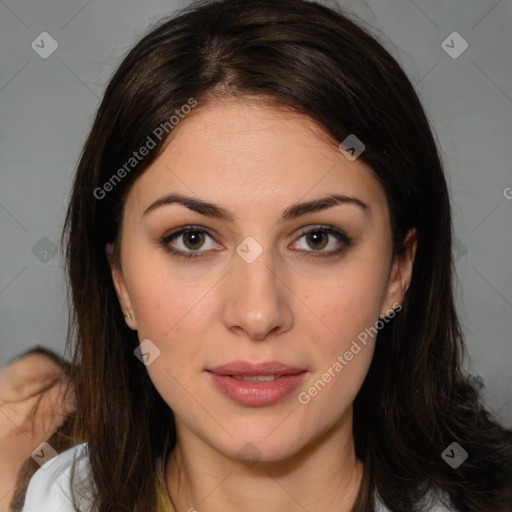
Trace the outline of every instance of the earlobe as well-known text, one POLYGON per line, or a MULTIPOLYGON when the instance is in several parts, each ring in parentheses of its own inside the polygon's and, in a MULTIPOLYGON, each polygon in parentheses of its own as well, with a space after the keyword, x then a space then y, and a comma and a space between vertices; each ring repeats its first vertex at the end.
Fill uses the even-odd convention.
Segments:
POLYGON ((127 325, 134 331, 137 327, 133 310, 124 278, 123 272, 119 261, 119 263, 115 261, 113 256, 114 250, 113 242, 106 245, 105 250, 108 262, 110 267, 112 279, 115 291, 127 325))

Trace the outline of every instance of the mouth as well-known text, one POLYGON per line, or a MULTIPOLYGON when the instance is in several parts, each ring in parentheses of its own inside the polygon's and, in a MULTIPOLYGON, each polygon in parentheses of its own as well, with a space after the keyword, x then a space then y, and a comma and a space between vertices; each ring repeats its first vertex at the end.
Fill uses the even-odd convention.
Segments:
POLYGON ((232 401, 245 406, 259 407, 272 405, 278 402, 288 395, 304 381, 308 372, 306 369, 274 361, 259 363, 252 363, 244 361, 237 361, 223 365, 206 369, 207 374, 217 389, 226 397, 232 401))

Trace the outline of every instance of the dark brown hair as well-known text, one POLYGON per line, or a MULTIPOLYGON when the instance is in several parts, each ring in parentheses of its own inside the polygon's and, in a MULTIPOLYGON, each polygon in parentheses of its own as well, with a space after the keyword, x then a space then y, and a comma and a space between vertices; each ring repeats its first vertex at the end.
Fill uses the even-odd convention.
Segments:
POLYGON ((78 406, 75 427, 77 439, 87 439, 97 500, 95 505, 100 512, 146 512, 155 510, 157 466, 176 445, 173 413, 154 388, 148 374, 133 353, 140 340, 125 324, 114 290, 105 251, 106 244, 119 239, 124 200, 131 186, 161 151, 166 139, 156 140, 156 147, 100 197, 97 193, 146 141, 150 134, 193 97, 200 107, 215 97, 257 97, 270 106, 296 111, 315 121, 337 145, 353 133, 367 146, 360 157, 374 172, 386 194, 390 208, 394 254, 401 254, 405 233, 414 226, 417 230, 418 244, 411 282, 400 314, 380 331, 370 371, 354 403, 354 433, 357 457, 364 463, 364 479, 353 512, 372 511, 375 488, 391 511, 418 511, 418 502, 430 487, 446 491, 456 511, 506 511, 511 479, 511 433, 500 427, 480 404, 476 389, 462 371, 463 339, 455 309, 452 287, 452 224, 447 186, 432 130, 413 87, 397 62, 363 26, 352 21, 346 15, 317 3, 298 0, 223 0, 195 3, 151 29, 125 57, 107 87, 78 166, 65 225, 68 270, 74 311, 70 324, 69 343, 74 346, 73 363, 78 406), (458 469, 452 469, 440 455, 451 442, 458 442, 470 455, 458 469))

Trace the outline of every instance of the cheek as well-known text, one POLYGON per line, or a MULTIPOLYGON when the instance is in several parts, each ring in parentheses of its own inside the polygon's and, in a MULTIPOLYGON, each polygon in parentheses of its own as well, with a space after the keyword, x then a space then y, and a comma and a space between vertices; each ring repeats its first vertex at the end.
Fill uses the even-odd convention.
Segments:
POLYGON ((137 323, 137 331, 140 343, 148 338, 157 347, 158 355, 146 369, 153 384, 164 400, 176 414, 193 415, 198 411, 190 411, 190 396, 200 396, 200 381, 191 377, 196 376, 201 372, 205 349, 205 333, 211 332, 211 308, 209 291, 213 285, 209 280, 196 281, 178 272, 173 272, 172 276, 166 274, 167 268, 146 266, 147 271, 142 279, 132 280, 130 294, 137 323))
POLYGON ((313 354, 314 362, 312 376, 301 390, 303 394, 299 396, 299 403, 307 406, 312 413, 330 417, 328 422, 333 422, 354 400, 367 374, 373 354, 377 333, 375 326, 381 312, 381 306, 387 280, 387 262, 380 258, 366 259, 364 255, 359 255, 340 267, 339 272, 333 272, 328 285, 318 288, 316 293, 310 283, 305 287, 304 302, 309 305, 312 311, 319 312, 318 316, 304 315, 302 321, 302 330, 309 333, 308 338, 318 340, 313 354))
POLYGON ((303 330, 309 333, 308 339, 318 339, 312 357, 314 361, 311 378, 301 389, 297 398, 300 404, 306 406, 311 416, 323 417, 327 426, 335 422, 354 400, 363 383, 372 360, 376 337, 373 328, 379 316, 382 291, 379 273, 368 272, 361 278, 340 275, 331 286, 318 295, 308 294, 306 302, 314 303, 311 309, 323 312, 317 317, 305 315, 307 325, 303 325, 303 330))
POLYGON ((196 331, 200 333, 202 313, 206 303, 203 299, 212 285, 209 280, 207 275, 193 275, 185 266, 171 265, 168 260, 169 256, 162 251, 147 251, 138 258, 133 257, 126 265, 129 276, 129 293, 137 324, 137 330, 141 339, 149 338, 157 344, 165 345, 167 339, 185 336, 193 336, 196 331))
POLYGON ((317 292, 313 294, 311 283, 305 287, 304 302, 316 315, 304 315, 312 329, 321 330, 323 335, 327 335, 327 339, 331 341, 326 344, 334 351, 340 351, 346 343, 355 338, 368 327, 374 325, 378 319, 385 290, 386 270, 384 266, 379 266, 356 268, 352 266, 331 275, 328 285, 318 288, 317 292))
POLYGON ((204 333, 208 332, 207 307, 207 292, 212 287, 202 283, 192 283, 183 277, 175 276, 166 276, 165 272, 156 272, 152 271, 146 274, 144 279, 134 282, 130 292, 136 318, 139 341, 149 339, 158 347, 159 355, 146 369, 153 384, 164 400, 176 414, 194 414, 190 409, 190 396, 198 396, 200 392, 198 381, 190 378, 191 375, 196 375, 201 367, 204 333))

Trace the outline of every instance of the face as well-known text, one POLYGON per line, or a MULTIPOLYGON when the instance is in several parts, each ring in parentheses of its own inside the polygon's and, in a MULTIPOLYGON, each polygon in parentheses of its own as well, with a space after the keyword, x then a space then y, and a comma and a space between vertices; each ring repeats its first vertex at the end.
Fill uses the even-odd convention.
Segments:
POLYGON ((351 417, 352 403, 365 378, 373 353, 375 337, 369 336, 380 316, 400 304, 409 281, 415 244, 400 258, 392 259, 389 211, 384 191, 361 159, 348 160, 319 127, 301 115, 273 110, 255 102, 232 100, 201 105, 175 128, 167 148, 135 182, 125 201, 121 234, 120 265, 111 264, 115 287, 129 326, 136 331, 149 356, 147 370, 155 386, 175 415, 179 439, 193 438, 234 459, 252 448, 262 460, 278 460, 291 456, 332 429, 340 428, 351 417), (269 374, 282 375, 273 382, 246 382, 225 375, 269 374), (263 366, 216 369, 220 366, 240 361, 263 366), (171 194, 191 198, 185 204, 165 198, 171 194), (278 362, 285 366, 264 366, 269 362, 278 362), (337 194, 338 200, 319 201, 337 194))

